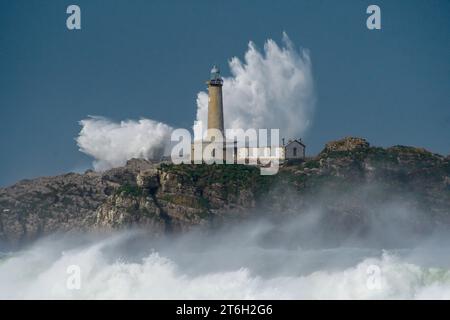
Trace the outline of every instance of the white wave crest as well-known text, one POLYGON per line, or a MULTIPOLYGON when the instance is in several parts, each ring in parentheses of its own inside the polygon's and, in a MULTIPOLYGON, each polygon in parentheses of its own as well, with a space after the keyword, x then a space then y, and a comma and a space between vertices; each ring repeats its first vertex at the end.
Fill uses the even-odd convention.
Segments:
POLYGON ((126 161, 132 158, 159 159, 163 156, 165 150, 170 144, 170 135, 173 129, 169 126, 163 123, 148 119, 122 121, 119 123, 114 122, 102 117, 91 117, 80 121, 82 128, 76 140, 80 151, 94 157, 93 165, 95 170, 105 170, 114 167, 125 165, 126 161))
MULTIPOLYGON (((296 49, 286 33, 283 33, 283 46, 278 46, 276 42, 270 39, 265 43, 263 52, 259 51, 253 42, 249 43, 243 62, 235 56, 230 60, 229 65, 232 76, 224 78, 223 92, 225 128, 236 129, 245 129, 253 128, 257 129, 272 128, 280 129, 281 136, 294 138, 303 135, 311 124, 315 101, 311 61, 309 51, 296 49)), ((200 92, 197 97, 197 121, 202 121, 203 125, 207 123, 208 101, 208 93, 200 92)))
MULTIPOLYGON (((117 253, 121 245, 126 244, 129 238, 121 235, 86 245, 64 247, 51 241, 38 243, 30 249, 3 260, 0 264, 0 299, 18 298, 57 299, 430 299, 450 299, 450 268, 421 266, 408 260, 404 255, 393 252, 370 253, 366 250, 340 248, 329 250, 277 250, 277 267, 267 274, 260 273, 243 258, 249 251, 244 248, 233 247, 203 251, 193 250, 183 255, 182 251, 171 252, 161 247, 161 252, 150 252, 137 259, 131 259, 117 253), (69 290, 66 284, 68 277, 67 268, 72 265, 80 266, 81 274, 81 286, 79 290, 69 290), (223 259, 233 260, 233 268, 217 262, 219 254, 223 259), (301 267, 299 263, 307 260, 313 264, 313 269, 301 267), (381 272, 375 275, 369 272, 374 265, 381 272), (373 275, 380 285, 374 287, 370 285, 373 275), (348 260, 343 266, 335 261, 338 256, 340 260, 348 260), (186 261, 186 256, 193 260, 186 261), (289 273, 285 268, 288 263, 289 273)), ((250 250, 259 262, 268 266, 274 263, 273 249, 254 248, 250 250)))

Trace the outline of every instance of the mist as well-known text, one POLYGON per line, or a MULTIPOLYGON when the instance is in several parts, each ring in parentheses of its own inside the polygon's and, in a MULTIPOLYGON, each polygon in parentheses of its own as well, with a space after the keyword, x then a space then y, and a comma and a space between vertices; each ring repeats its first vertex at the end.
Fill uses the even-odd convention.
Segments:
POLYGON ((403 203, 392 202, 372 207, 363 232, 356 227, 350 232, 336 224, 318 203, 297 215, 272 215, 262 209, 246 220, 225 224, 218 228, 194 229, 186 233, 155 237, 144 230, 130 230, 105 234, 87 234, 53 235, 40 240, 17 252, 4 253, 0 261, 0 299, 51 299, 55 298, 64 299, 446 299, 450 298, 450 238, 445 230, 434 229, 418 234, 415 222, 417 218, 428 213, 414 211, 403 203), (81 289, 67 289, 68 267, 75 265, 81 269, 81 289))

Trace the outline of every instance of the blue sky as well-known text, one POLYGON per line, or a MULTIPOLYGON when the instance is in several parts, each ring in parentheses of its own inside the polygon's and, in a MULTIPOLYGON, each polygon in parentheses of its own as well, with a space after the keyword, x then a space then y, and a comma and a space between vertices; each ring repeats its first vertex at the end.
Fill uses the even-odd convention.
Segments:
POLYGON ((89 115, 101 115, 115 120, 149 118, 165 122, 175 127, 191 127, 196 111, 196 94, 205 88, 205 82, 212 64, 222 65, 222 73, 228 77, 227 61, 234 56, 243 57, 250 39, 262 48, 267 38, 280 42, 284 30, 296 46, 309 49, 312 61, 317 100, 314 122, 305 137, 309 155, 319 152, 327 141, 349 135, 365 137, 374 145, 387 146, 398 144, 420 146, 441 154, 450 154, 450 0, 371 1, 357 0, 299 1, 124 1, 78 0, 74 1, 0 0, 0 185, 8 185, 20 179, 88 169, 92 159, 78 151, 75 139, 80 129, 78 121, 89 115), (369 4, 378 4, 382 11, 382 31, 369 31, 366 27, 366 9, 369 4), (71 4, 80 5, 82 13, 82 31, 69 31, 66 27, 66 7, 71 4))

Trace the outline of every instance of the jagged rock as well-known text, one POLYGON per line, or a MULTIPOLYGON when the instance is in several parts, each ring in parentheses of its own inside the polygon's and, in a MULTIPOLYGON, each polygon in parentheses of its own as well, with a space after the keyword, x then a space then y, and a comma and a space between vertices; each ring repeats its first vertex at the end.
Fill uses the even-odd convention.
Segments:
POLYGON ((327 143, 325 147, 325 152, 334 152, 353 151, 359 149, 366 149, 369 147, 369 143, 364 139, 363 138, 349 137, 345 137, 345 138, 327 143))
POLYGON ((142 159, 138 159, 134 158, 127 161, 125 167, 130 170, 134 172, 138 172, 155 168, 155 163, 151 162, 153 161, 142 159))
POLYGON ((152 198, 143 196, 136 197, 128 195, 122 193, 111 196, 96 210, 96 216, 94 228, 102 230, 115 229, 121 229, 131 227, 145 228, 150 230, 155 233, 163 233, 166 228, 166 224, 159 207, 157 206, 152 198))
POLYGON ((139 173, 136 178, 136 180, 137 186, 142 188, 147 189, 153 192, 160 186, 159 178, 159 174, 157 169, 152 168, 139 172, 139 173))

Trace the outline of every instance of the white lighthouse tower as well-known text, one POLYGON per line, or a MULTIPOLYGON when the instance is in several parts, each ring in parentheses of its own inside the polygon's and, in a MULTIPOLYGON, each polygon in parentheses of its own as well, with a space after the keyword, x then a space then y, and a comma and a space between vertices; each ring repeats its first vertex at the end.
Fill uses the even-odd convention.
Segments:
POLYGON ((208 89, 208 124, 208 141, 211 137, 210 131, 214 130, 218 130, 224 138, 224 128, 223 105, 223 99, 222 92, 223 80, 220 75, 220 71, 217 66, 213 66, 211 71, 210 80, 207 81, 208 89))

